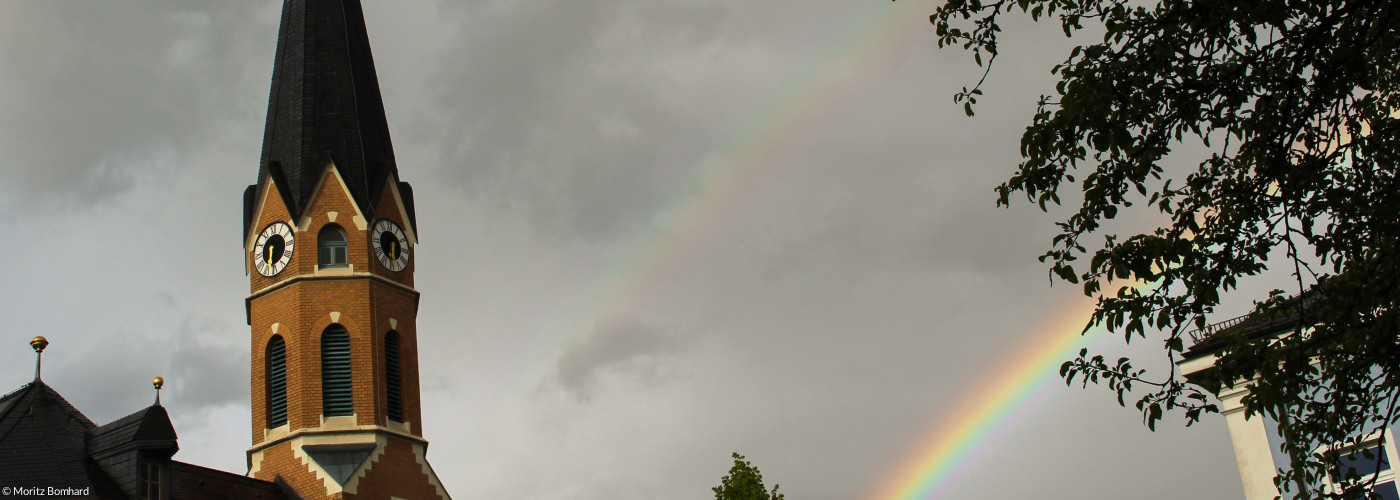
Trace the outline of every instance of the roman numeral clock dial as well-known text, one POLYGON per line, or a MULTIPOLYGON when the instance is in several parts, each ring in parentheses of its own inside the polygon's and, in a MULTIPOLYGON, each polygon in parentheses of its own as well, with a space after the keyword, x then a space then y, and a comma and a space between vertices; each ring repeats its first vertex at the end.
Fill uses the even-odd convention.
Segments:
POLYGON ((260 274, 270 277, 278 274, 288 265, 293 254, 294 244, 293 232, 290 226, 283 222, 274 222, 266 227, 259 235, 254 245, 253 263, 256 269, 260 274))
POLYGON ((371 242, 374 253, 383 266, 393 272, 401 271, 408 265, 410 252, 410 244, 403 230, 395 223, 386 219, 380 219, 373 225, 371 233, 371 242))

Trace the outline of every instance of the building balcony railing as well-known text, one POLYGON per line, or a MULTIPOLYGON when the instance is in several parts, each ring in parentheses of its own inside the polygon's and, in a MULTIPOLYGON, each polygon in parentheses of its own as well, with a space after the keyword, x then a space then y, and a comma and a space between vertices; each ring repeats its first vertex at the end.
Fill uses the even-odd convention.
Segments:
POLYGON ((1227 329, 1243 323, 1251 317, 1251 313, 1208 325, 1205 328, 1193 331, 1188 334, 1192 341, 1192 345, 1198 344, 1211 337, 1227 329))

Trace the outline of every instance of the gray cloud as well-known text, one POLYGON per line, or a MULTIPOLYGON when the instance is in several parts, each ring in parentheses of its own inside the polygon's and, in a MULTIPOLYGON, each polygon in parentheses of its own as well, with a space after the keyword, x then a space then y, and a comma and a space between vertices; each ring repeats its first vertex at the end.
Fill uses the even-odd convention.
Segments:
POLYGON ((701 100, 675 102, 679 91, 696 85, 683 79, 694 76, 655 61, 688 60, 713 50, 720 25, 711 22, 733 6, 684 2, 638 3, 612 1, 594 2, 475 4, 464 14, 473 21, 459 29, 437 58, 441 73, 434 75, 430 89, 443 103, 452 103, 437 132, 438 150, 447 152, 438 176, 465 191, 527 214, 542 233, 558 237, 596 240, 614 237, 646 221, 646 215, 673 196, 707 150, 718 147, 729 132, 707 118, 729 106, 701 100))
POLYGON ((154 394, 151 384, 152 377, 160 375, 165 371, 165 364, 160 354, 162 346, 151 339, 131 332, 122 332, 97 342, 78 335, 45 335, 53 339, 44 361, 44 380, 100 426, 154 402, 154 394))
POLYGON ((130 413, 154 401, 151 378, 161 375, 167 382, 163 390, 165 404, 176 404, 181 411, 203 411, 209 408, 246 402, 248 391, 247 345, 238 334, 226 330, 220 321, 186 315, 175 332, 137 331, 122 327, 94 338, 80 333, 49 334, 57 344, 49 355, 44 378, 99 425, 130 413))
POLYGON ((180 398, 182 406, 197 411, 205 408, 246 403, 249 392, 248 373, 248 343, 244 341, 242 330, 230 331, 223 322, 205 318, 186 317, 176 333, 170 356, 169 381, 174 394, 180 398))
POLYGON ((239 79, 247 68, 238 62, 246 48, 240 25, 258 6, 253 2, 220 2, 134 5, 103 2, 64 2, 53 4, 0 2, 0 16, 16 21, 0 33, 0 44, 13 49, 0 52, 0 107, 0 173, 7 181, 0 189, 11 200, 45 203, 49 207, 92 204, 126 191, 155 164, 155 150, 189 151, 212 134, 210 121, 227 115, 234 96, 216 82, 239 79), (52 203, 45 196, 57 196, 62 202, 52 203))
POLYGON ((674 375, 673 357, 686 346, 686 340, 663 330, 631 318, 611 318, 600 322, 588 336, 569 340, 555 362, 555 372, 545 386, 555 386, 580 400, 588 400, 601 381, 617 378, 642 386, 656 385, 674 375))

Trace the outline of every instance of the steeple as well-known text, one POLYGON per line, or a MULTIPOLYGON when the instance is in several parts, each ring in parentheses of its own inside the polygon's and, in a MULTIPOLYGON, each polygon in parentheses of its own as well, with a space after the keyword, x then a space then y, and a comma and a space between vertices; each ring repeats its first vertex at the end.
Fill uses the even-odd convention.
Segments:
MULTIPOLYGON (((362 10, 358 0, 286 0, 284 4, 272 78, 264 139, 257 182, 245 191, 244 238, 248 235, 255 205, 267 177, 271 176, 293 218, 302 216, 325 167, 333 161, 356 205, 367 218, 374 216, 378 196, 386 181, 398 182, 397 169, 362 10)), ((411 189, 405 184, 398 185, 410 222, 414 222, 411 189)))
POLYGON ((358 0, 285 0, 275 60, 258 183, 245 190, 244 258, 251 286, 244 305, 250 327, 251 446, 247 452, 250 477, 284 483, 302 499, 371 500, 398 498, 451 500, 427 461, 419 379, 417 313, 420 294, 413 287, 416 236, 411 189, 399 180, 361 8, 358 0))

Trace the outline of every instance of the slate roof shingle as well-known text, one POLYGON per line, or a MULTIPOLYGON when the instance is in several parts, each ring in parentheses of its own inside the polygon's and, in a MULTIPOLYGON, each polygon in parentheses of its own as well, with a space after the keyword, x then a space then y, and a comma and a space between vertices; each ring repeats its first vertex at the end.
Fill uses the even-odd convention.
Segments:
POLYGON ((107 475, 89 458, 86 446, 86 433, 97 426, 50 387, 40 380, 36 380, 0 398, 0 483, 9 486, 79 488, 91 488, 92 494, 100 498, 126 498, 107 475))

